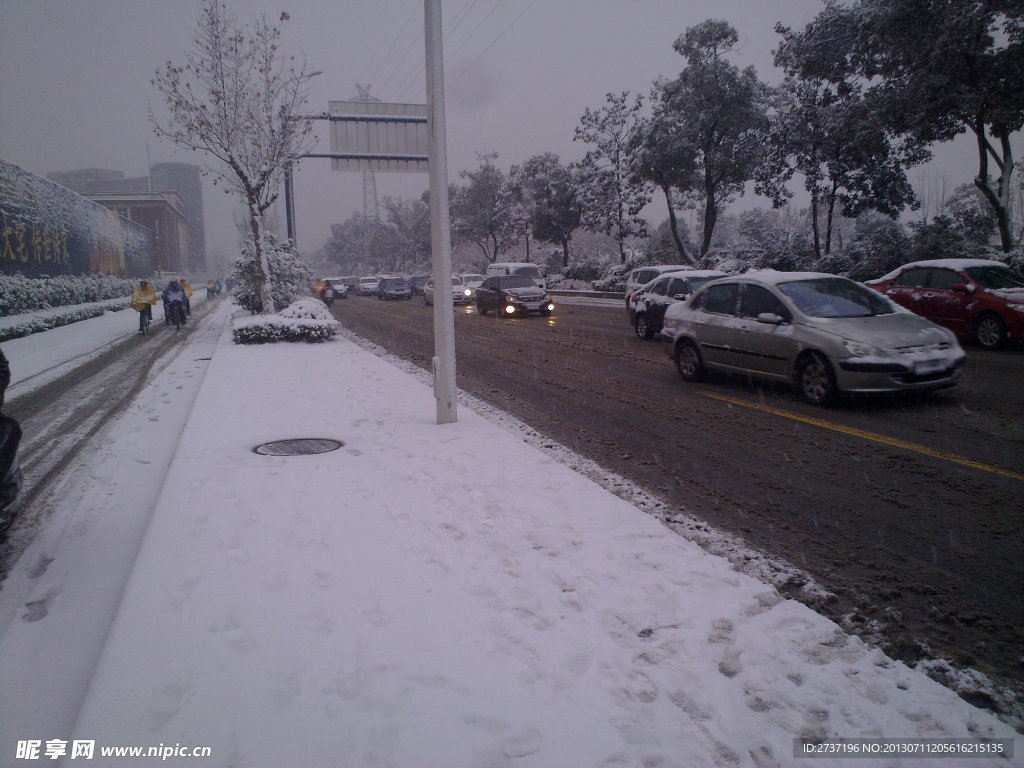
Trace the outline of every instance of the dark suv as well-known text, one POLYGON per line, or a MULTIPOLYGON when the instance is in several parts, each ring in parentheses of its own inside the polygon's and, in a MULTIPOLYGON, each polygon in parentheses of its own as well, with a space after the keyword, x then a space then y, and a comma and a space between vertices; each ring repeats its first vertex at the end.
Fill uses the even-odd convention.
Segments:
POLYGON ((645 340, 653 339, 661 329, 665 312, 670 305, 686 298, 701 285, 712 280, 728 276, 725 272, 714 270, 688 270, 667 273, 645 285, 627 296, 627 312, 632 326, 639 337, 645 340))
POLYGON ((517 275, 487 277, 476 291, 476 300, 478 311, 481 315, 485 315, 493 309, 499 317, 509 317, 535 311, 544 316, 549 315, 555 307, 548 294, 529 278, 517 275))

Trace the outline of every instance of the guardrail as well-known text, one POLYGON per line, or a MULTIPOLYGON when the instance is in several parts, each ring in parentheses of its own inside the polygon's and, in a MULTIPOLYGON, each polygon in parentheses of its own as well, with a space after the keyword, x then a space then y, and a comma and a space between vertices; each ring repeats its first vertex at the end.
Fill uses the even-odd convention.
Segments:
POLYGON ((619 300, 621 301, 625 299, 625 292, 619 292, 582 291, 574 290, 564 290, 552 289, 547 292, 554 296, 570 296, 588 298, 603 298, 619 300))

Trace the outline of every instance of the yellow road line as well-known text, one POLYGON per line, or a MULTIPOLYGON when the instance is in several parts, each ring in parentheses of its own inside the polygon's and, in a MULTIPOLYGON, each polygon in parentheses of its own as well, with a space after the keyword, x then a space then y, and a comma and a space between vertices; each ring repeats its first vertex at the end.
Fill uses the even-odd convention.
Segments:
POLYGON ((988 472, 1024 481, 1024 475, 989 465, 961 456, 936 450, 923 445, 909 442, 884 435, 838 424, 824 420, 791 412, 729 396, 700 390, 698 393, 707 397, 758 410, 775 415, 872 441, 914 452, 988 472))

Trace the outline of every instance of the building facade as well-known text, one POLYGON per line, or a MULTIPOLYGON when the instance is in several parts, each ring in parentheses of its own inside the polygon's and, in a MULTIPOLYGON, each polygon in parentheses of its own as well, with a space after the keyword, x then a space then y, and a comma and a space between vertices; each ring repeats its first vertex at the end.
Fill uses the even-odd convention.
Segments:
POLYGON ((86 194, 82 196, 100 205, 123 218, 147 228, 152 232, 152 265, 154 270, 193 274, 204 272, 204 264, 197 259, 200 251, 197 245, 198 235, 185 214, 182 202, 175 192, 109 192, 86 194))
MULTIPOLYGON (((91 168, 49 173, 48 178, 78 193, 94 199, 108 207, 101 197, 110 194, 119 194, 127 199, 136 194, 160 194, 165 196, 176 210, 186 218, 190 231, 187 240, 179 238, 179 242, 186 248, 185 252, 164 251, 160 255, 165 261, 191 265, 198 271, 205 271, 206 258, 205 229, 200 166, 190 164, 166 162, 150 164, 148 177, 125 177, 123 172, 110 169, 91 168)), ((135 206, 127 206, 142 213, 146 208, 139 197, 135 206)), ((169 235, 164 238, 165 245, 170 246, 169 235)), ((142 219, 131 219, 142 223, 142 219)))

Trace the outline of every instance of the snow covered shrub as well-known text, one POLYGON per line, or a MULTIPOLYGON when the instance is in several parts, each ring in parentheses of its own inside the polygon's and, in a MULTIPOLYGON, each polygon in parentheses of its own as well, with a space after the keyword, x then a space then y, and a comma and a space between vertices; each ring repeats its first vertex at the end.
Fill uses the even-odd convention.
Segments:
POLYGON ((334 321, 334 319, 323 302, 318 299, 309 298, 305 298, 294 302, 280 312, 280 316, 285 318, 302 319, 308 319, 328 321, 334 321))
POLYGON ((312 343, 325 341, 337 334, 341 325, 332 317, 323 303, 315 299, 302 299, 290 305, 278 315, 263 315, 236 320, 232 333, 235 343, 244 344, 256 344, 283 341, 302 341, 312 343))
POLYGON ((631 267, 630 265, 616 264, 607 268, 600 277, 592 282, 593 288, 598 291, 617 292, 621 292, 625 291, 625 282, 631 267))
MULTIPOLYGON (((263 249, 268 261, 270 272, 271 294, 275 307, 286 307, 299 295, 307 293, 313 280, 312 270, 301 260, 290 241, 281 241, 270 232, 264 235, 263 249)), ((260 281, 261 273, 254 247, 251 241, 246 241, 241 258, 235 262, 231 276, 235 283, 232 291, 236 304, 256 315, 263 311, 260 281)))
POLYGON ((129 296, 134 285, 134 281, 107 275, 60 275, 53 277, 30 278, 19 275, 0 275, 0 316, 20 314, 48 308, 95 302, 129 296))
MULTIPOLYGON (((92 306, 73 309, 55 314, 41 315, 31 315, 25 314, 23 318, 14 317, 11 322, 0 325, 0 343, 13 339, 48 330, 95 317, 101 316, 108 310, 115 307, 92 306)), ((120 305, 117 309, 123 309, 120 305)))
POLYGON ((572 262, 568 267, 563 270, 563 275, 566 280, 579 280, 592 282, 601 278, 601 272, 603 265, 594 259, 585 259, 572 262))

